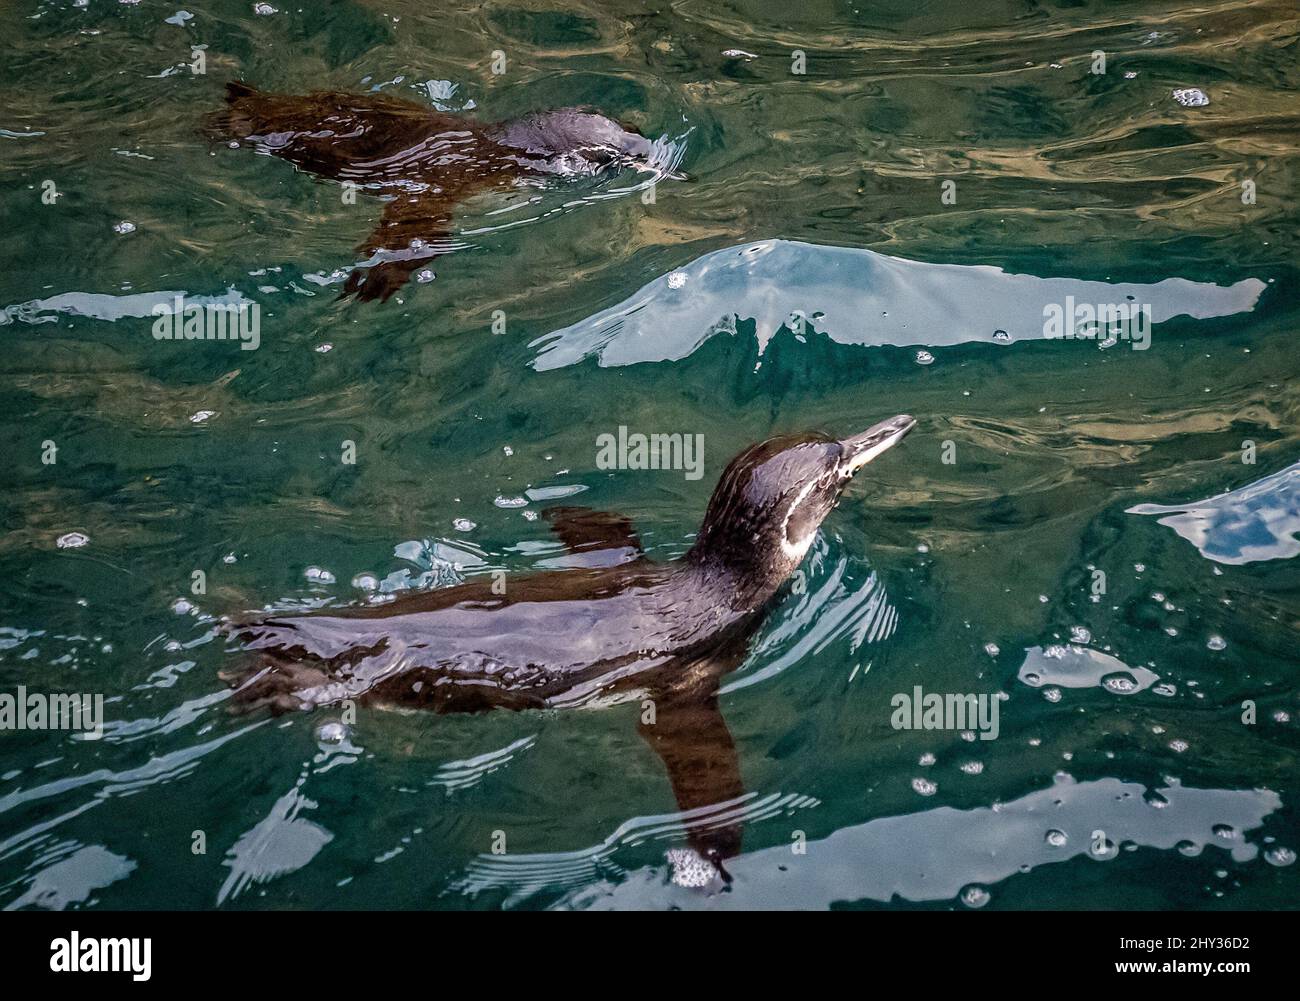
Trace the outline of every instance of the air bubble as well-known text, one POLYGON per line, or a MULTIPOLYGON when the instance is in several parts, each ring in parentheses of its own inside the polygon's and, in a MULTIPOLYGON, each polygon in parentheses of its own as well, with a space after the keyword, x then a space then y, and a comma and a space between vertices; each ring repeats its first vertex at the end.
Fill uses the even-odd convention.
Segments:
POLYGON ((350 737, 350 728, 345 724, 339 721, 327 721, 318 727, 315 735, 318 743, 324 746, 333 746, 341 744, 350 737))

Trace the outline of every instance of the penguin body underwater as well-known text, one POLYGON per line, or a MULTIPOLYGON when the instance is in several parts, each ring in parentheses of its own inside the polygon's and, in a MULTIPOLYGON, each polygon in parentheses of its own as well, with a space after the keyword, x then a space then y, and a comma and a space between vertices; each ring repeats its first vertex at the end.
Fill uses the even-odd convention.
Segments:
POLYGON ((302 171, 354 185, 370 193, 388 197, 379 226, 355 250, 368 259, 350 275, 339 298, 351 295, 360 301, 386 300, 431 259, 454 248, 451 232, 453 207, 479 192, 585 176, 626 167, 684 181, 686 174, 654 164, 656 145, 632 129, 592 110, 571 107, 540 112, 501 122, 482 122, 386 95, 323 92, 295 95, 266 93, 241 82, 227 83, 226 107, 208 117, 205 130, 211 139, 284 159, 302 171))
MULTIPOLYGON (((576 508, 551 509, 545 515, 568 548, 593 566, 511 578, 503 595, 482 580, 407 596, 386 604, 253 619, 226 626, 252 661, 224 675, 239 708, 308 709, 352 699, 362 704, 457 712, 578 708, 642 698, 655 702, 654 722, 638 728, 664 762, 681 811, 695 810, 736 799, 744 794, 734 743, 717 706, 719 680, 743 661, 750 639, 785 581, 798 569, 821 523, 854 473, 902 439, 916 423, 902 414, 840 441, 815 433, 775 438, 747 449, 729 462, 716 487, 692 549, 678 560, 659 564, 644 556, 630 522, 618 516, 576 508)), ((725 877, 723 862, 740 851, 740 824, 732 822, 711 829, 689 831, 690 845, 725 877)))

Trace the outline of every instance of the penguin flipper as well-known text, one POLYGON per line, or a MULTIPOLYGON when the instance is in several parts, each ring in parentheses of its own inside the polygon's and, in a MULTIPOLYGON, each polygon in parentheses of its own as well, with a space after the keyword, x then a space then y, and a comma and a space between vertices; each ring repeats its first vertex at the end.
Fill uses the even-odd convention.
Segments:
POLYGON ((356 248, 358 253, 377 260, 372 263, 355 267, 349 276, 338 299, 354 296, 358 301, 385 301, 405 284, 415 272, 435 257, 449 252, 456 247, 451 238, 451 212, 446 200, 438 192, 402 193, 386 204, 380 223, 364 243, 356 248))
POLYGON ((741 851, 742 821, 729 808, 746 794, 734 742, 718 705, 716 687, 706 693, 670 694, 654 699, 654 723, 646 723, 644 712, 637 730, 665 764, 679 810, 693 815, 687 818, 687 838, 692 849, 716 868, 723 881, 731 881, 722 863, 741 851))
POLYGON ((583 561, 588 565, 613 566, 640 558, 644 555, 640 539, 630 519, 621 515, 578 506, 558 506, 546 510, 541 514, 571 554, 583 556, 599 553, 601 558, 593 564, 591 560, 583 561))

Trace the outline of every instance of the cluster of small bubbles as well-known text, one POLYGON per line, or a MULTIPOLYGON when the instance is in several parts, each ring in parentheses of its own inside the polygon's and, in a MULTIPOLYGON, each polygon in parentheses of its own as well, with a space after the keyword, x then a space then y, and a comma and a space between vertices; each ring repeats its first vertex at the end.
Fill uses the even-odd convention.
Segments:
POLYGON ((1213 651, 1220 651, 1226 648, 1226 642, 1221 636, 1214 634, 1209 637, 1206 644, 1207 648, 1213 651))
POLYGON ((535 521, 538 517, 537 512, 530 509, 523 511, 523 517, 527 520, 531 521, 535 521))
POLYGON ((90 541, 88 536, 80 532, 75 531, 60 536, 56 541, 56 546, 61 549, 70 548, 78 548, 84 546, 90 541))
POLYGON ((136 225, 132 222, 128 220, 122 220, 113 225, 113 231, 120 235, 128 235, 136 230, 136 225))
POLYGON ((688 277, 686 273, 682 271, 675 271, 668 276, 667 281, 668 287, 672 289, 680 289, 685 285, 688 277))
POLYGON ((1278 845, 1267 849, 1264 853, 1265 860, 1270 864, 1279 867, 1291 866, 1296 860, 1296 852, 1290 848, 1278 845))
POLYGON ((938 787, 936 783, 921 777, 917 777, 912 780, 911 784, 914 791, 923 796, 930 796, 936 793, 938 787))
POLYGON ((527 499, 521 496, 507 497, 498 495, 494 500, 494 504, 500 508, 510 509, 526 507, 528 503, 527 499))
POLYGON ((1141 573, 1145 572, 1146 568, 1145 564, 1139 563, 1134 564, 1134 568, 1136 572, 1141 573))
POLYGON ((508 444, 503 446, 503 453, 508 457, 513 456, 514 452, 513 448, 508 444))
POLYGON ((454 529, 461 532, 468 532, 473 530, 477 527, 475 522, 466 518, 457 518, 452 521, 454 529))
POLYGON ((1090 642, 1091 638, 1091 634, 1089 630, 1082 626, 1073 626, 1070 631, 1071 635, 1071 643, 1078 645, 1084 645, 1090 642))
POLYGON ((704 858, 692 849, 673 848, 666 851, 665 856, 672 870, 671 881, 676 885, 688 888, 701 888, 709 885, 717 875, 717 870, 710 861, 704 858))
POLYGON ((1053 703, 1057 703, 1061 701, 1062 693, 1060 689, 1055 687, 1044 689, 1043 695, 1046 700, 1053 703))
POLYGON ((1275 722, 1282 723, 1288 723, 1291 719, 1290 713, 1284 710, 1277 710, 1272 714, 1272 718, 1275 722))
POLYGON ((358 574, 352 579, 351 584, 353 587, 366 592, 372 592, 378 589, 379 585, 379 581, 376 575, 368 572, 363 572, 358 574))
POLYGON ((1188 749, 1189 745, 1185 740, 1179 739, 1170 740, 1169 745, 1170 749, 1178 753, 1183 753, 1188 749))
POLYGON ((919 350, 916 352, 915 359, 916 363, 922 365, 930 365, 935 361, 934 357, 929 351, 923 350, 919 350))
POLYGON ((983 762, 973 761, 962 763, 960 768, 963 773, 970 775, 977 775, 983 772, 984 766, 983 762))
POLYGON ((1042 742, 1041 738, 1034 737, 1028 740, 1028 745, 1033 747, 1037 747, 1041 746, 1042 742))
POLYGON ((984 888, 977 885, 972 885, 963 890, 960 896, 962 903, 966 906, 974 909, 983 907, 988 903, 991 898, 989 892, 984 888))
POLYGON ((997 644, 990 642, 984 646, 985 652, 990 656, 996 656, 1000 653, 1000 649, 997 644))
POLYGON ((1206 94, 1198 88, 1180 88, 1172 91, 1172 97, 1181 107, 1202 107, 1210 104, 1210 100, 1206 94))
POLYGON ((323 584, 333 584, 336 580, 335 576, 329 571, 323 568, 315 566, 309 566, 304 571, 304 576, 307 580, 323 584))
POLYGON ((192 614, 196 609, 193 603, 183 597, 179 597, 172 602, 170 606, 171 611, 178 615, 183 615, 192 614))
POLYGON ((1065 846, 1068 840, 1066 833, 1058 829, 1050 829, 1046 832, 1045 841, 1050 846, 1059 848, 1065 846))
POLYGON ((1225 840, 1231 840, 1237 837, 1238 833, 1234 827, 1228 824, 1221 823, 1213 826, 1212 831, 1215 836, 1225 840))
POLYGON ((315 352, 324 354, 330 352, 333 346, 327 342, 317 345, 314 349, 315 352))
POLYGON ((976 734, 972 731, 967 730, 960 733, 961 739, 967 742, 973 742, 977 739, 976 734))
POLYGON ((1137 686, 1132 677, 1126 674, 1116 673, 1102 679, 1102 687, 1116 694, 1129 694, 1136 690, 1137 686))
POLYGON ((934 754, 930 752, 925 752, 919 757, 918 764, 923 767, 928 767, 935 764, 936 758, 934 754))

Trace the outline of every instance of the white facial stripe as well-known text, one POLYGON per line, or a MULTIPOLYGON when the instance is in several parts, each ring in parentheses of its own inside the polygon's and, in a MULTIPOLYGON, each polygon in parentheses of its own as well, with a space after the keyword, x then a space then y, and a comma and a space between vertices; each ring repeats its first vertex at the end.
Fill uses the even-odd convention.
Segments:
POLYGON ((801 561, 806 554, 816 534, 816 526, 803 538, 793 543, 788 540, 788 528, 790 519, 797 508, 817 485, 817 481, 813 480, 806 484, 792 502, 782 523, 780 544, 784 553, 796 562, 801 561))

